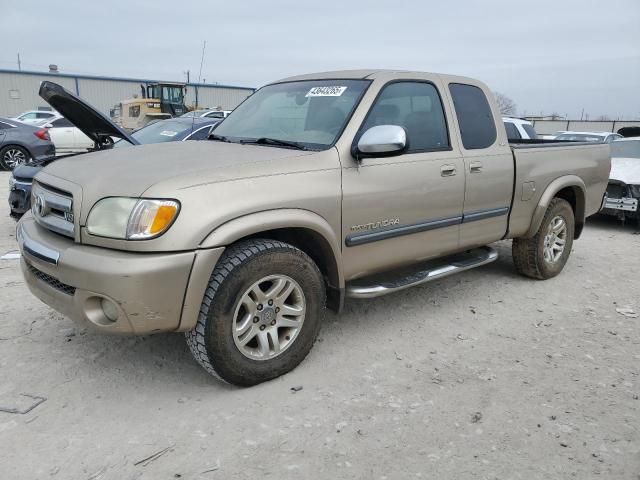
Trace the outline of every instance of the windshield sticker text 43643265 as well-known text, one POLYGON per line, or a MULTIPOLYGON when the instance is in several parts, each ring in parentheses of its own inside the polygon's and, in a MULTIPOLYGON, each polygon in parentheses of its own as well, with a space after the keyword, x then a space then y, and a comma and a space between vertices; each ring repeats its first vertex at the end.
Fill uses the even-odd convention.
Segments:
POLYGON ((309 90, 309 92, 304 96, 309 97, 332 96, 341 96, 347 88, 346 86, 321 86, 319 87, 314 87, 309 90))

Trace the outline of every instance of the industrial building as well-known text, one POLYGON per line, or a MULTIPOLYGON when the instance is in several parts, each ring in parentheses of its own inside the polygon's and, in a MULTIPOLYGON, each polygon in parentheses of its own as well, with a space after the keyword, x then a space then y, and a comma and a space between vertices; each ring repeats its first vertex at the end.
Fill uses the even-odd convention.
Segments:
MULTIPOLYGON (((125 99, 141 95, 141 85, 158 82, 157 80, 68 74, 64 73, 0 69, 0 117, 12 117, 28 110, 35 110, 41 108, 49 108, 48 104, 37 95, 40 83, 45 80, 56 82, 85 100, 106 115, 109 115, 111 109, 125 99)), ((229 110, 234 108, 255 90, 253 88, 213 84, 187 83, 186 104, 190 106, 197 104, 199 108, 217 108, 229 110)))

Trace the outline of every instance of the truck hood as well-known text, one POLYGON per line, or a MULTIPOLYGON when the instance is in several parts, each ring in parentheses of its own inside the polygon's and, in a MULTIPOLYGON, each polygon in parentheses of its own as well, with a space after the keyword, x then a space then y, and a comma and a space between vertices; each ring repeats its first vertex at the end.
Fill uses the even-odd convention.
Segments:
POLYGON ((613 157, 611 163, 610 179, 622 182, 626 184, 640 185, 640 159, 636 158, 619 158, 613 157))
POLYGON ((315 152, 265 146, 232 144, 209 140, 199 141, 171 142, 138 146, 134 149, 126 148, 107 150, 64 158, 52 163, 43 169, 36 179, 56 186, 55 178, 47 178, 53 176, 77 185, 82 192, 83 213, 99 199, 110 196, 120 196, 139 197, 154 185, 154 194, 174 198, 179 197, 180 190, 205 184, 259 176, 292 173, 314 169, 313 163, 296 157, 308 157, 319 153, 315 152))
POLYGON ((108 118, 93 107, 76 96, 61 86, 53 82, 43 81, 40 86, 39 95, 56 110, 96 143, 96 145, 101 145, 106 137, 113 137, 120 138, 134 145, 138 145, 140 143, 115 124, 108 118))

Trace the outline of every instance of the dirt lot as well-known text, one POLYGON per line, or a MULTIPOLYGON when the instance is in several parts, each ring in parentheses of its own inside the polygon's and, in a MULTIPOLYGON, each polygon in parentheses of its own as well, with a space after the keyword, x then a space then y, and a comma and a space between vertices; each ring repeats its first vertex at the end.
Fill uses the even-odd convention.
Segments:
MULTIPOLYGON (((611 220, 590 221, 563 274, 547 282, 530 281, 514 274, 509 241, 497 244, 501 257, 496 263, 435 283, 372 301, 349 301, 342 316, 329 315, 313 352, 293 373, 250 389, 233 388, 214 381, 192 360, 181 334, 170 334, 136 338, 102 336, 74 328, 73 324, 32 297, 22 281, 17 260, 0 260, 0 407, 27 406, 35 400, 19 394, 43 397, 45 401, 26 414, 0 412, 0 478, 5 479, 240 479, 244 478, 497 479, 638 479, 640 472, 640 319, 630 312, 640 312, 640 236, 611 220), (631 309, 624 315, 615 309, 631 309)), ((16 249, 13 220, 7 218, 6 192, 0 198, 0 254, 16 249)), ((2 173, 0 186, 7 185, 7 173, 2 173)))

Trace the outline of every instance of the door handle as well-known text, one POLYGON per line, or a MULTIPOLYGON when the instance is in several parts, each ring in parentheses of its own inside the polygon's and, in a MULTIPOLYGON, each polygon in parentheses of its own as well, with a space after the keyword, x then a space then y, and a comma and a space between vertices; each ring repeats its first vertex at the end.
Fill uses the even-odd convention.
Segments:
POLYGON ((484 165, 480 162, 473 162, 471 163, 470 164, 470 173, 481 173, 483 166, 484 165))
POLYGON ((448 176, 452 176, 456 175, 456 169, 454 165, 444 165, 442 166, 441 167, 441 176, 445 177, 448 176))

